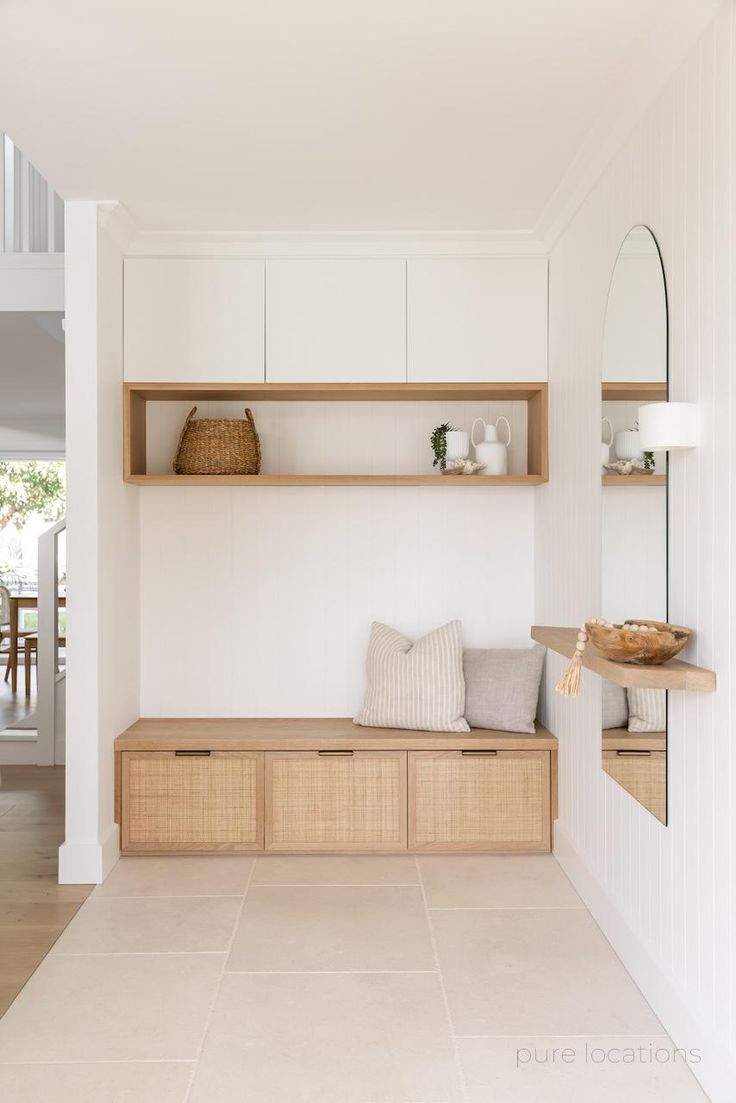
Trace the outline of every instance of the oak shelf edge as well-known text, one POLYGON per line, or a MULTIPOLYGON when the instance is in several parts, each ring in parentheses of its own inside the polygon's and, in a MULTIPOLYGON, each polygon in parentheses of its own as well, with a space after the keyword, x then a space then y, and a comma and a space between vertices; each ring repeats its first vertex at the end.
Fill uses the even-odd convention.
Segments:
POLYGON ((624 486, 645 487, 661 487, 666 486, 666 475, 661 474, 645 475, 612 475, 602 475, 602 485, 605 487, 620 487, 624 486))
MULTIPOLYGON (((675 658, 660 666, 647 666, 613 662, 604 658, 592 642, 588 641, 582 659, 584 667, 614 683, 629 688, 660 688, 665 690, 711 692, 716 689, 716 676, 714 672, 675 658)), ((532 638, 549 649, 568 658, 572 657, 577 639, 578 628, 544 626, 533 626, 531 630, 532 638)))
POLYGON ((430 486, 465 486, 473 484, 484 486, 528 486, 539 485, 548 480, 541 475, 473 476, 397 475, 256 475, 252 476, 224 475, 131 475, 124 478, 127 483, 140 486, 259 486, 263 487, 294 486, 430 486))

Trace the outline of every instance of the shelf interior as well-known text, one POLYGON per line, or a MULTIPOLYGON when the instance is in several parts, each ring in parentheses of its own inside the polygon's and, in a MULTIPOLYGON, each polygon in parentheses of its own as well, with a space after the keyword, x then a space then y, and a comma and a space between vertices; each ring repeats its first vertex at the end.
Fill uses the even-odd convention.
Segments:
POLYGON ((424 384, 151 384, 124 385, 125 480, 137 485, 180 486, 341 486, 536 485, 547 480, 547 384, 502 383, 424 384), (252 407, 263 453, 262 473, 257 476, 176 476, 170 468, 181 428, 193 404, 198 406, 198 417, 242 417, 245 405, 252 407), (429 436, 433 427, 443 420, 468 431, 477 415, 491 421, 504 413, 513 425, 508 476, 446 476, 432 469, 429 436))

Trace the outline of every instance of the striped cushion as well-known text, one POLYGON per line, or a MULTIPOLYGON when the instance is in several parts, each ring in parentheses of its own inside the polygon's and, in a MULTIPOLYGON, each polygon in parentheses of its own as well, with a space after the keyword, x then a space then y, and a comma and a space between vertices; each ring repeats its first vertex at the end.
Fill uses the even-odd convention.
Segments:
POLYGON ((376 622, 372 624, 367 657, 367 688, 362 711, 355 718, 355 723, 363 726, 449 732, 466 732, 470 729, 463 716, 465 693, 461 623, 453 621, 433 631, 415 643, 390 627, 376 622))
POLYGON ((666 716, 666 691, 662 689, 638 688, 628 688, 629 721, 628 726, 629 732, 665 732, 667 727, 666 716))

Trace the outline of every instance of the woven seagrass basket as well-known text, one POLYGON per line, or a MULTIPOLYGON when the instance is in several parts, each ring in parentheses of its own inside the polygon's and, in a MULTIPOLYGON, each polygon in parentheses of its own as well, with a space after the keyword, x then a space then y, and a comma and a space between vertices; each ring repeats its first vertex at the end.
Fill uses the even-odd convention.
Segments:
POLYGON ((180 436, 173 468, 175 474, 210 475, 251 475, 260 473, 261 456, 259 439, 251 410, 245 409, 245 419, 227 418, 209 418, 195 419, 196 405, 188 415, 180 436))

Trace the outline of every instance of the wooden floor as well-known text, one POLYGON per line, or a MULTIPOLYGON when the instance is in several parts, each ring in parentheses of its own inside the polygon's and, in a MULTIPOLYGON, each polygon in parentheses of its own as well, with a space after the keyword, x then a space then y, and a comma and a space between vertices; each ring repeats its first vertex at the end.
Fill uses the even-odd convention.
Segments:
POLYGON ((57 884, 57 854, 64 835, 64 767, 2 766, 0 770, 0 1016, 5 1011, 89 894, 93 886, 61 886, 57 884))
POLYGON ((23 719, 36 709, 36 676, 34 668, 31 683, 31 697, 25 697, 24 674, 23 666, 19 666, 18 677, 18 689, 16 693, 12 693, 9 683, 4 681, 5 665, 4 657, 0 663, 0 732, 23 719))

